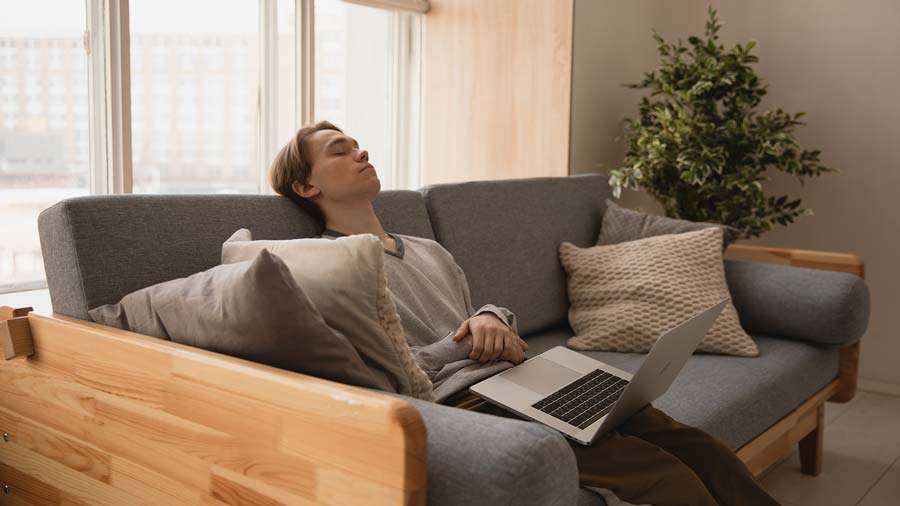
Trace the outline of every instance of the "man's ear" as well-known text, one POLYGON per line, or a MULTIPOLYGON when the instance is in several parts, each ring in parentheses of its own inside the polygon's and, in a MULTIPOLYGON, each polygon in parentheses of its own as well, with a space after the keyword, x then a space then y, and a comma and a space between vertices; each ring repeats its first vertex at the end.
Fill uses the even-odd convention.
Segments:
POLYGON ((292 184, 292 189, 295 193, 304 198, 310 198, 314 197, 320 193, 320 189, 314 186, 307 183, 302 183, 299 181, 294 181, 292 184))

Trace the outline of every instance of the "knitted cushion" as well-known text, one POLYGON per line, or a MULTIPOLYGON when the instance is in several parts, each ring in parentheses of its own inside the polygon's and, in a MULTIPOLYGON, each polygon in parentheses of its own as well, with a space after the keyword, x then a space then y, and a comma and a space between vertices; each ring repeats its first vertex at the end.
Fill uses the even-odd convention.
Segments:
MULTIPOLYGON (((634 352, 647 352, 662 333, 730 295, 725 279, 722 256, 722 231, 718 228, 708 228, 700 231, 658 236, 607 246, 579 248, 568 242, 560 244, 560 259, 568 276, 569 320, 576 335, 567 342, 575 350, 634 352)), ((698 351, 743 356, 758 356, 758 350, 753 340, 741 327, 733 304, 729 302, 698 346, 698 351)))

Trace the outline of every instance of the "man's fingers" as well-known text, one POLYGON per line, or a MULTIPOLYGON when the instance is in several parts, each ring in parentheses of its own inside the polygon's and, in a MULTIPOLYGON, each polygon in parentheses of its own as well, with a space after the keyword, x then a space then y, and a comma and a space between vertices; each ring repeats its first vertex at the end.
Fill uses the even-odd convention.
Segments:
POLYGON ((491 360, 495 360, 499 357, 506 347, 507 343, 503 337, 498 335, 499 336, 495 336, 494 343, 494 348, 492 353, 489 358, 491 360))
POLYGON ((484 362, 489 360, 492 355, 497 343, 494 335, 487 332, 485 332, 484 343, 484 348, 479 358, 479 361, 484 362))
POLYGON ((496 351, 492 360, 496 360, 502 356, 507 355, 511 352, 515 353, 516 348, 518 348, 515 341, 511 334, 504 334, 500 341, 503 345, 503 347, 496 351))
POLYGON ((521 337, 517 336, 516 337, 516 338, 520 348, 521 348, 523 352, 528 350, 528 345, 521 337))
POLYGON ((457 341, 469 333, 469 320, 465 320, 456 331, 452 339, 455 341, 457 341))
POLYGON ((492 353, 489 358, 491 360, 497 360, 499 356, 503 353, 507 345, 505 333, 501 332, 496 332, 494 335, 494 349, 492 353))
POLYGON ((499 347, 502 351, 502 343, 500 340, 498 335, 493 331, 487 331, 485 341, 491 343, 489 348, 486 343, 485 349, 482 354, 481 362, 492 360, 493 355, 495 350, 499 347))
POLYGON ((507 333, 502 333, 497 337, 498 346, 495 347, 494 353, 491 358, 492 360, 496 360, 503 354, 508 352, 506 350, 513 349, 511 335, 507 333))
POLYGON ((518 344, 518 339, 511 339, 510 347, 513 351, 514 358, 513 362, 516 366, 524 360, 524 351, 518 344))
POLYGON ((509 334, 503 334, 499 340, 502 343, 503 347, 500 351, 494 358, 494 360, 501 358, 505 360, 512 361, 514 357, 516 346, 510 346, 513 344, 513 340, 509 334))
POLYGON ((477 360, 480 356, 484 347, 484 343, 483 334, 480 332, 476 333, 472 333, 472 341, 473 345, 472 350, 469 357, 477 360))

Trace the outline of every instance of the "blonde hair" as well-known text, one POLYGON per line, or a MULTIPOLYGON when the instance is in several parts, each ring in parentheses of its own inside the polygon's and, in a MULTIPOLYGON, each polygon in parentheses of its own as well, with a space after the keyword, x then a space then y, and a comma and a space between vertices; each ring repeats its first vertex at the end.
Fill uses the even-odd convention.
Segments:
POLYGON ((293 182, 307 183, 312 173, 312 167, 307 149, 304 145, 305 138, 315 132, 322 130, 333 130, 343 133, 341 129, 327 121, 320 121, 314 124, 302 127, 286 145, 282 147, 273 160, 269 170, 269 184, 279 194, 288 198, 318 221, 321 229, 324 230, 325 222, 324 214, 316 203, 297 194, 292 188, 293 182))

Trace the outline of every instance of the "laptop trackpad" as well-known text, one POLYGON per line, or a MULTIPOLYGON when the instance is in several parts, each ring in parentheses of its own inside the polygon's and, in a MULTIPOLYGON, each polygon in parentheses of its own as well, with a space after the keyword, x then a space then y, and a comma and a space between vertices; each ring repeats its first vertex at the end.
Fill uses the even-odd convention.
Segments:
POLYGON ((503 378, 542 395, 547 395, 567 384, 584 375, 550 360, 538 356, 517 367, 511 368, 503 374, 503 378))

